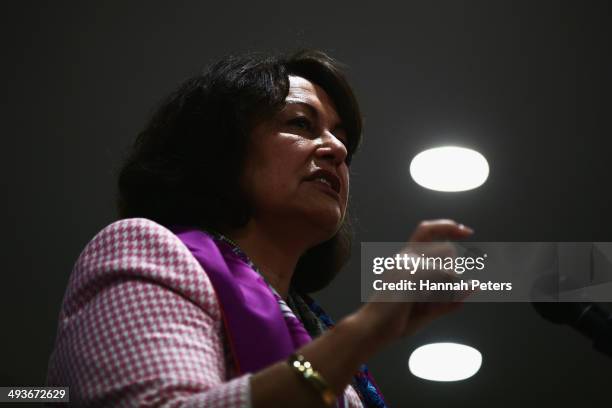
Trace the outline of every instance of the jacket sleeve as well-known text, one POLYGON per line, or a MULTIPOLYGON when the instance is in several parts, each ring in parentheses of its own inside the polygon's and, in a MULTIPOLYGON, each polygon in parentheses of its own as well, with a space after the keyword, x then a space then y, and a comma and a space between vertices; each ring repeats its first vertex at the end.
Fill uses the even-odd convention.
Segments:
POLYGON ((173 407, 250 407, 250 389, 249 374, 232 379, 224 344, 224 333, 219 305, 211 283, 203 269, 179 239, 167 229, 150 220, 134 218, 115 222, 104 229, 88 244, 79 257, 72 272, 61 309, 55 347, 49 361, 47 381, 49 386, 69 386, 70 402, 78 406, 173 407))

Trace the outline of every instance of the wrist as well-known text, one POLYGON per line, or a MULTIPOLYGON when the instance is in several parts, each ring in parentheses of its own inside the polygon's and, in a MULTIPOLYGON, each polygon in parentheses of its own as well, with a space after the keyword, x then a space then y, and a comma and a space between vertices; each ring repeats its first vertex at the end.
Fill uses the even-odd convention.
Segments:
POLYGON ((378 352, 387 342, 385 333, 378 329, 376 324, 375 316, 371 316, 367 309, 361 308, 360 310, 348 316, 340 321, 335 328, 338 332, 342 332, 353 339, 356 344, 355 350, 361 350, 360 363, 367 361, 370 357, 378 352))

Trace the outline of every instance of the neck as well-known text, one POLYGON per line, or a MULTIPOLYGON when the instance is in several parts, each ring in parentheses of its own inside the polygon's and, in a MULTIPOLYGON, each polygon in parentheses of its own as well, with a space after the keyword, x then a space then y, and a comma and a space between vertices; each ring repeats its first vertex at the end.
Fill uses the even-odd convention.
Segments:
POLYGON ((308 249, 308 244, 299 240, 285 227, 280 226, 270 227, 265 226, 255 220, 251 219, 244 228, 224 231, 224 234, 238 245, 258 268, 268 283, 273 286, 282 298, 287 299, 290 284, 295 268, 300 257, 308 249))

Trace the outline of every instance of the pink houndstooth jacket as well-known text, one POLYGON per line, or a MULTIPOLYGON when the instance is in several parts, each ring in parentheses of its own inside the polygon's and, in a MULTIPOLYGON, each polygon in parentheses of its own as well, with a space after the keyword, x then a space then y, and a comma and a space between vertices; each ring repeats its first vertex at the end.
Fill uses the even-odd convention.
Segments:
MULTIPOLYGON (((210 280, 198 262, 178 238, 163 226, 147 219, 136 218, 118 221, 105 228, 90 241, 79 257, 71 274, 61 309, 55 347, 50 358, 47 379, 48 386, 70 386, 70 401, 77 406, 142 407, 250 407, 250 374, 236 376, 223 325, 220 307, 210 280)), ((362 407, 354 388, 348 385, 344 394, 348 407, 362 407)))

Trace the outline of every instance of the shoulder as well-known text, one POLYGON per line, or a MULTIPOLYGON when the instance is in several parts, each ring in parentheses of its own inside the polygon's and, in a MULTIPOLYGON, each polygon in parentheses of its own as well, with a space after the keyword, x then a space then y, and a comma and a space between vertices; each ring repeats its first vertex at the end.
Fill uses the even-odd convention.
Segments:
POLYGON ((151 220, 144 218, 130 218, 120 220, 112 223, 99 231, 86 246, 81 255, 81 258, 96 255, 106 255, 110 253, 125 252, 129 252, 137 254, 147 251, 154 253, 158 253, 162 250, 175 250, 179 252, 183 249, 180 245, 180 240, 169 230, 165 227, 151 220))
POLYGON ((144 219, 126 219, 114 223, 101 230, 85 247, 74 267, 61 309, 54 349, 49 359, 47 381, 49 385, 70 386, 71 398, 77 406, 142 406, 179 405, 179 401, 210 406, 230 398, 246 400, 249 390, 248 377, 223 385, 232 373, 232 359, 228 357, 220 308, 208 276, 191 253, 171 231, 152 221, 144 219))
MULTIPOLYGON (((67 298, 80 303, 106 287, 119 281, 130 280, 142 280, 162 286, 177 293, 210 312, 215 317, 220 317, 218 306, 211 282, 199 263, 177 236, 165 227, 151 220, 143 218, 132 218, 117 221, 103 228, 85 247, 76 261, 68 286, 67 298)), ((66 307, 76 306, 67 302, 66 307)))

